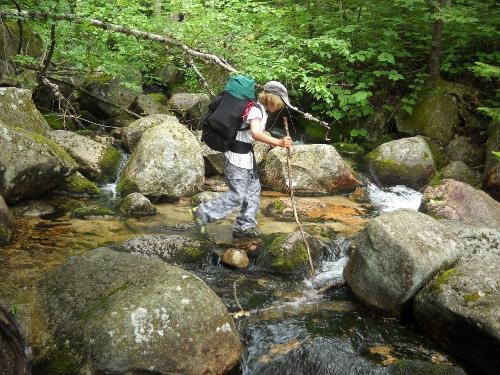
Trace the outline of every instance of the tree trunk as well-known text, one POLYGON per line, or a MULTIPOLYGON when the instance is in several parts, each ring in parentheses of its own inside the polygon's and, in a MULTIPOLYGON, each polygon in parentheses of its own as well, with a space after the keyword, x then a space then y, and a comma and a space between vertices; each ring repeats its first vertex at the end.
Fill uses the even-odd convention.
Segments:
POLYGON ((444 23, 442 12, 449 4, 451 0, 439 0, 439 4, 438 2, 433 3, 434 9, 434 13, 436 18, 434 22, 432 36, 431 51, 429 61, 429 83, 434 83, 440 79, 441 59, 443 43, 443 39, 444 23))

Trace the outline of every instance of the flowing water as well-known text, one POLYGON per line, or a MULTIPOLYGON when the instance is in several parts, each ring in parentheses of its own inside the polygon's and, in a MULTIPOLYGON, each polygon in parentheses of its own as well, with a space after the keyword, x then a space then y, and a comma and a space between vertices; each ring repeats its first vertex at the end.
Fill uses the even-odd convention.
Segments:
MULTIPOLYGON (((242 308, 251 314, 247 317, 235 318, 245 349, 241 364, 242 374, 255 374, 275 356, 293 349, 304 339, 310 337, 337 338, 349 343, 363 358, 384 366, 403 358, 447 363, 447 357, 438 351, 412 328, 392 319, 385 319, 358 302, 345 285, 342 272, 348 259, 353 236, 361 229, 370 216, 401 207, 418 209, 421 194, 404 187, 383 190, 370 183, 366 189, 372 205, 357 202, 344 196, 311 197, 327 206, 320 218, 322 223, 306 224, 306 228, 314 229, 314 225, 321 225, 323 238, 328 244, 329 250, 313 276, 306 279, 293 277, 262 274, 252 265, 245 271, 234 271, 221 265, 215 253, 208 257, 203 266, 193 267, 192 271, 202 278, 221 298, 231 312, 238 312, 235 294, 242 308)), ((173 233, 195 236, 189 229, 181 233, 174 229, 190 222, 188 211, 191 202, 186 197, 175 203, 157 203, 158 215, 140 218, 107 217, 84 220, 70 218, 70 211, 81 206, 113 207, 116 203, 115 184, 105 186, 100 197, 89 199, 75 199, 64 197, 47 197, 45 201, 57 208, 53 214, 40 217, 18 216, 13 244, 0 249, 0 300, 15 306, 30 303, 36 283, 40 276, 63 262, 67 257, 82 254, 97 247, 121 241, 146 233, 173 233)), ((290 232, 297 228, 295 222, 279 221, 260 213, 258 219, 263 233, 290 232)), ((209 232, 223 242, 231 239, 231 216, 230 218, 209 225, 209 232)), ((261 207, 265 208, 274 199, 284 195, 273 192, 263 192, 261 207)))

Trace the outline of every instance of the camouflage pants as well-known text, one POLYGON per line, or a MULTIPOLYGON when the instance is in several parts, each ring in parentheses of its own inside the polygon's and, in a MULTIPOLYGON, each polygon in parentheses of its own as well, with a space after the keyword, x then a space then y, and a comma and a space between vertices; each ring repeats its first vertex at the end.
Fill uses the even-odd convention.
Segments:
POLYGON ((259 207, 261 186, 257 174, 253 170, 238 167, 233 165, 226 159, 225 162, 225 181, 229 191, 216 198, 198 205, 197 215, 205 224, 225 217, 240 207, 240 211, 233 225, 233 230, 238 231, 256 227, 257 223, 256 216, 259 207))

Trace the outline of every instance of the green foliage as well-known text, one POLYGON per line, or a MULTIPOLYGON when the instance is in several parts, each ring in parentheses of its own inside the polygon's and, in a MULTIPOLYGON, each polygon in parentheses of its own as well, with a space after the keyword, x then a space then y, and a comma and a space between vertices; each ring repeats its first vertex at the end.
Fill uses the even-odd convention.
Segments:
MULTIPOLYGON (((431 40, 433 22, 439 17, 445 21, 442 72, 450 79, 463 77, 472 71, 480 77, 498 77, 498 69, 491 66, 500 60, 500 10, 495 0, 456 0, 440 14, 434 13, 427 0, 383 0, 372 2, 358 0, 334 1, 296 1, 190 0, 112 0, 105 2, 94 0, 79 1, 69 0, 50 1, 18 0, 23 9, 46 11, 50 13, 70 13, 176 38, 188 46, 215 54, 225 59, 243 73, 251 75, 260 83, 273 79, 281 80, 288 88, 293 99, 304 98, 304 103, 295 103, 329 121, 357 118, 372 114, 375 110, 389 105, 410 112, 415 103, 416 93, 425 81, 431 40), (388 95, 398 98, 388 104, 388 95)), ((127 71, 138 70, 148 77, 155 77, 155 70, 172 62, 185 72, 187 88, 203 91, 196 74, 183 61, 183 50, 96 28, 88 23, 79 24, 63 21, 56 24, 57 42, 54 60, 78 69, 83 77, 106 74, 110 76, 125 77, 127 71)), ((215 91, 220 90, 228 74, 199 59, 196 63, 215 91)), ((52 21, 29 21, 30 25, 48 42, 52 21)), ((12 3, 3 2, 0 9, 12 8, 12 3)))

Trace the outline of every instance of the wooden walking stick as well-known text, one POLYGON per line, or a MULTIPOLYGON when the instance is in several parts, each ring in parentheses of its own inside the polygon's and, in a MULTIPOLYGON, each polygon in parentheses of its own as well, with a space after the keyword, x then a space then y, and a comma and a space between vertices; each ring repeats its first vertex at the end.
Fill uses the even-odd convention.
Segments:
MULTIPOLYGON (((288 186, 289 186, 291 202, 295 220, 299 228, 305 245, 307 250, 310 268, 311 270, 311 276, 315 275, 314 274, 314 269, 309 246, 307 242, 305 234, 301 224, 299 220, 295 203, 292 183, 291 164, 290 148, 288 147, 286 148, 287 154, 288 180, 288 186)), ((289 137, 289 131, 287 118, 283 116, 284 126, 286 131, 286 135, 289 137)))

